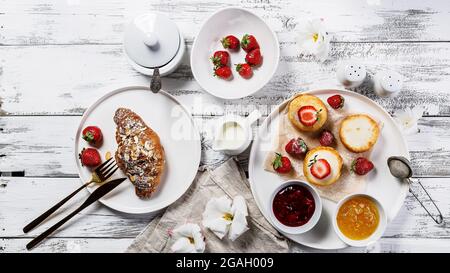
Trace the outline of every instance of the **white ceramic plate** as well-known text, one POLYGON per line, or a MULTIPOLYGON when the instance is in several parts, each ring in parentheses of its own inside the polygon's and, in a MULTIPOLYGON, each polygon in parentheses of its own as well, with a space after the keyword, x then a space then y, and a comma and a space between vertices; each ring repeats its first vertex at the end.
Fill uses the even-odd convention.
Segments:
MULTIPOLYGON (((390 174, 387 164, 387 158, 394 155, 409 157, 407 146, 402 134, 392 118, 382 107, 366 97, 350 91, 330 89, 328 90, 317 90, 305 92, 318 96, 325 102, 329 96, 338 93, 345 97, 345 106, 349 111, 365 113, 373 116, 383 122, 383 129, 370 157, 374 164, 376 169, 367 175, 367 187, 365 193, 373 196, 379 200, 385 209, 389 223, 397 214, 403 203, 409 188, 406 183, 402 183, 390 174)), ((289 101, 285 101, 271 113, 261 126, 252 147, 249 164, 249 179, 253 195, 260 210, 269 221, 270 198, 271 194, 284 179, 279 175, 265 171, 262 166, 267 153, 272 147, 272 140, 278 129, 279 109, 285 106, 289 101)), ((333 230, 332 218, 337 204, 323 198, 323 209, 321 218, 315 227, 310 231, 300 235, 283 234, 287 237, 300 244, 319 249, 336 249, 348 247, 333 230)))
POLYGON ((222 9, 211 15, 203 24, 193 44, 191 55, 191 66, 193 74, 196 80, 203 89, 214 96, 225 99, 236 99, 248 96, 260 90, 273 76, 278 66, 280 51, 277 36, 261 18, 255 14, 247 10, 240 8, 231 7, 222 9), (260 46, 263 62, 261 66, 254 70, 253 78, 247 79, 242 78, 235 70, 235 64, 241 63, 245 63, 245 58, 246 52, 241 49, 236 53, 227 50, 230 54, 230 63, 234 77, 230 80, 224 80, 213 76, 213 67, 210 58, 216 50, 225 50, 220 42, 222 38, 228 35, 233 35, 240 39, 246 34, 251 34, 255 36, 260 46))
MULTIPOLYGON (((134 187, 128 179, 99 201, 111 208, 122 212, 135 214, 155 212, 171 204, 184 194, 191 184, 197 172, 200 161, 201 149, 200 136, 188 111, 172 96, 164 91, 154 94, 146 87, 132 86, 114 90, 101 98, 86 111, 83 116, 76 134, 75 143, 75 158, 80 177, 83 183, 90 179, 91 173, 86 167, 82 167, 77 155, 83 148, 89 146, 81 137, 81 132, 86 126, 93 125, 98 126, 102 130, 104 138, 103 145, 98 149, 103 160, 106 152, 110 151, 113 157, 117 147, 115 136, 116 126, 113 119, 116 109, 120 107, 126 107, 137 113, 159 136, 165 151, 166 161, 166 169, 158 189, 149 199, 141 199, 136 196, 134 187)), ((123 173, 119 169, 112 178, 124 177, 123 173)), ((91 192, 97 187, 95 185, 87 188, 91 192)))

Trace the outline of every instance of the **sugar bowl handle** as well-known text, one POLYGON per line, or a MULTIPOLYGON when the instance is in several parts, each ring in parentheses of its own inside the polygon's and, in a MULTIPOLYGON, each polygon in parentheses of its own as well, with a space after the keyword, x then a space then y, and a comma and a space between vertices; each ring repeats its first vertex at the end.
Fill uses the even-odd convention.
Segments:
POLYGON ((161 90, 162 84, 159 69, 157 66, 153 71, 153 75, 150 84, 150 89, 153 93, 157 93, 161 90))

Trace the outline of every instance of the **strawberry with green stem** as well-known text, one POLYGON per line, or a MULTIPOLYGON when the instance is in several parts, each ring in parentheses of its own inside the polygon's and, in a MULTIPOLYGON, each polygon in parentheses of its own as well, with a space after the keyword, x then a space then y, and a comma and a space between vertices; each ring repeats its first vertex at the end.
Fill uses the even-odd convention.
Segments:
POLYGON ((241 40, 241 46, 244 51, 248 53, 249 52, 255 49, 259 49, 260 47, 256 39, 253 35, 245 34, 241 40))
POLYGON ((289 141, 286 145, 285 147, 285 151, 292 156, 298 157, 302 156, 306 154, 308 150, 307 144, 305 142, 302 138, 298 137, 299 138, 294 138, 289 141))
POLYGON ((232 35, 229 35, 220 40, 222 44, 225 49, 236 50, 238 50, 240 45, 239 39, 232 35))
POLYGON ((236 70, 243 78, 247 79, 252 77, 253 73, 253 71, 250 65, 245 63, 241 64, 237 64, 236 66, 236 70))
POLYGON ((290 160, 287 157, 283 156, 279 153, 275 153, 275 158, 273 162, 272 161, 272 165, 275 171, 279 173, 288 173, 291 171, 292 167, 290 160))
POLYGON ((87 126, 82 132, 82 138, 86 141, 91 144, 96 145, 100 144, 103 138, 102 133, 102 132, 99 127, 95 126, 87 126))
POLYGON ((210 58, 215 68, 226 66, 228 65, 229 61, 229 56, 228 52, 224 51, 216 51, 211 58, 210 58))

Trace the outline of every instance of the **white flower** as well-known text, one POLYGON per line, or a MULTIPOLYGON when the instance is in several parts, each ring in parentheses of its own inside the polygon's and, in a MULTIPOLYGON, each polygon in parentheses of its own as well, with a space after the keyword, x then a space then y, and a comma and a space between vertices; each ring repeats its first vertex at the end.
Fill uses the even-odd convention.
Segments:
POLYGON ((246 217, 248 214, 245 199, 241 196, 236 196, 233 200, 233 204, 231 204, 231 200, 225 196, 218 198, 211 198, 206 205, 205 210, 203 213, 203 219, 202 223, 204 227, 208 228, 217 236, 221 239, 228 233, 228 238, 233 241, 249 229, 247 223, 246 217))
POLYGON ((417 123, 417 121, 421 118, 424 111, 424 108, 420 106, 416 106, 413 108, 407 108, 404 110, 397 110, 394 114, 394 118, 395 120, 402 130, 403 133, 407 135, 413 134, 418 132, 417 123))
POLYGON ((326 60, 328 56, 330 49, 330 37, 325 27, 323 19, 313 19, 305 23, 299 31, 297 38, 297 42, 300 48, 301 53, 306 54, 311 54, 316 56, 322 62, 326 60))
POLYGON ((205 249, 205 244, 204 237, 201 232, 199 225, 190 223, 188 223, 174 229, 172 232, 172 238, 177 241, 172 245, 171 250, 176 253, 203 253, 205 249))

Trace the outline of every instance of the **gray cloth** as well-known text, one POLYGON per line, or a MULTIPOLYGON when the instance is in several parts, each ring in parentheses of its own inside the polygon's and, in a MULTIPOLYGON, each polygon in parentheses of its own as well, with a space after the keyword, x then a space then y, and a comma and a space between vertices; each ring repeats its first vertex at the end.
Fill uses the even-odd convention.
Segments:
POLYGON ((173 243, 168 231, 186 223, 196 223, 200 226, 205 237, 206 247, 206 252, 288 252, 288 241, 270 225, 259 210, 252 195, 245 175, 234 160, 230 159, 219 167, 212 171, 209 170, 198 173, 193 184, 187 192, 161 215, 154 218, 146 228, 133 242, 125 252, 171 252, 170 248, 173 243), (226 195, 231 199, 237 195, 241 195, 246 199, 249 215, 247 219, 250 229, 243 234, 233 242, 226 237, 221 240, 213 233, 201 225, 203 212, 206 204, 212 197, 220 197, 226 195))

